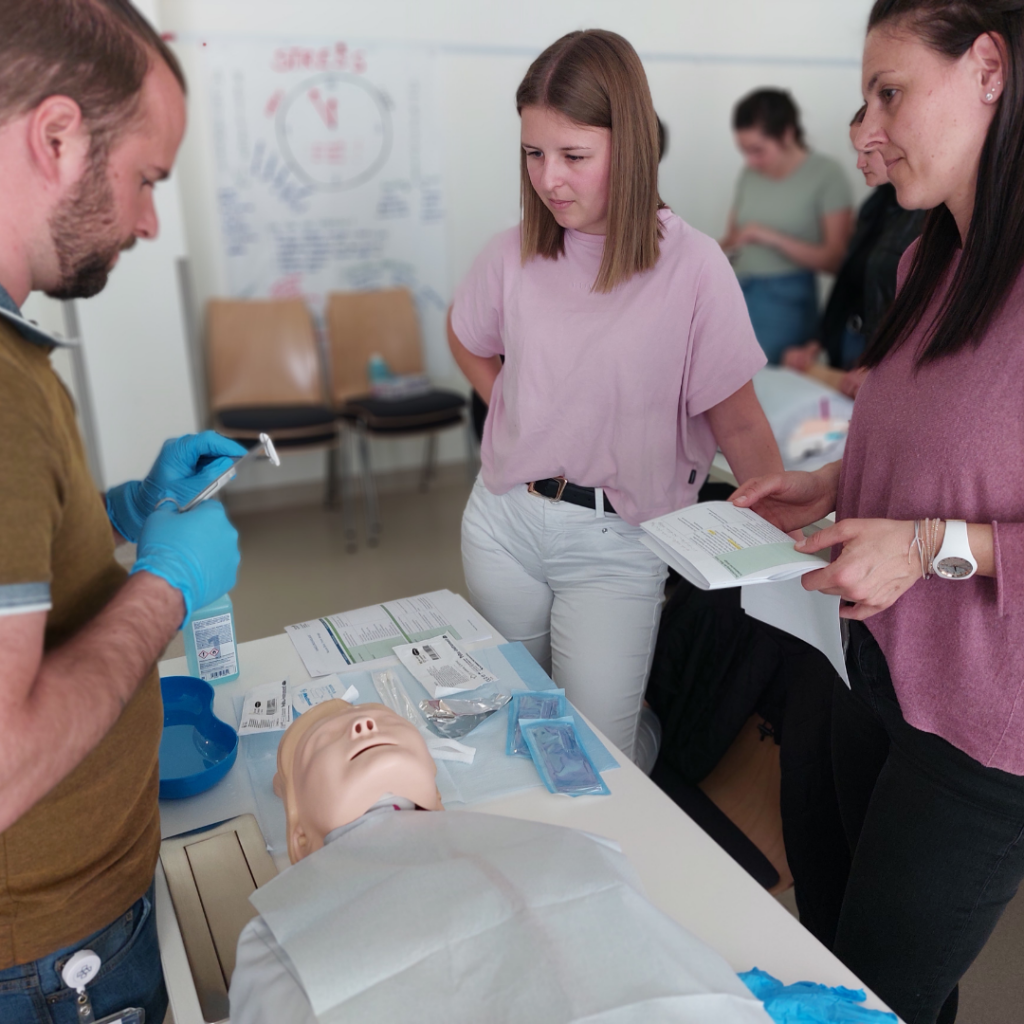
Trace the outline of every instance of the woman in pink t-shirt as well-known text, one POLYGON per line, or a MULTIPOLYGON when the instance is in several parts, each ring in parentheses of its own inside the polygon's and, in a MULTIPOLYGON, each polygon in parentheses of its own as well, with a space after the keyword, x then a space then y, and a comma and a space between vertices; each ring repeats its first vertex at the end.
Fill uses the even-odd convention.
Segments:
POLYGON ((1024 247, 1024 0, 877 0, 870 16, 862 73, 867 110, 856 147, 879 150, 903 208, 930 210, 922 236, 902 258, 897 299, 864 356, 870 370, 858 396, 843 460, 813 474, 789 473, 750 482, 733 498, 792 530, 835 509, 838 522, 805 546, 833 545, 832 566, 804 576, 804 586, 846 599, 850 688, 835 686, 830 731, 836 789, 848 846, 818 863, 820 875, 841 866, 833 951, 907 1022, 951 1024, 957 1014, 957 982, 977 956, 1024 876, 1024 247))
POLYGON ((463 520, 463 560, 472 601, 507 638, 522 641, 584 713, 630 758, 660 615, 666 566, 640 543, 640 522, 693 503, 719 445, 739 479, 782 468, 777 448, 749 380, 764 365, 735 276, 716 243, 673 215, 658 198, 658 126, 642 65, 628 41, 608 31, 587 31, 564 36, 534 61, 516 95, 522 124, 522 224, 495 237, 457 290, 449 321, 449 339, 456 362, 490 407, 482 441, 482 470, 463 520))

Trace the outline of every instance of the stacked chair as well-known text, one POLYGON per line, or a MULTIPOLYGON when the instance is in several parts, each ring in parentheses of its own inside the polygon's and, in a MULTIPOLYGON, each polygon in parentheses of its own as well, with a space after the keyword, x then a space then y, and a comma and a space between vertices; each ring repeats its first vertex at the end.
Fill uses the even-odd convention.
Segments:
MULTIPOLYGON (((404 398, 386 398, 373 395, 368 376, 370 356, 381 355, 395 375, 421 374, 424 369, 420 328, 413 298, 408 289, 398 288, 367 292, 330 293, 327 301, 326 324, 330 355, 330 393, 340 424, 357 439, 365 502, 368 545, 376 546, 380 530, 379 510, 370 457, 370 438, 425 436, 425 450, 420 486, 425 491, 436 470, 437 432, 457 426, 468 427, 466 398, 457 392, 436 388, 404 398)), ((342 502, 346 531, 351 543, 354 537, 349 501, 342 502)), ((468 454, 472 465, 473 441, 467 430, 468 454)), ((342 444, 348 444, 343 433, 342 444)))
POLYGON ((424 436, 425 448, 420 487, 425 490, 436 472, 438 431, 465 426, 469 466, 475 462, 475 448, 469 427, 466 397, 454 391, 434 388, 398 398, 374 395, 367 373, 371 356, 380 355, 395 375, 423 374, 421 333, 413 297, 406 288, 368 292, 330 293, 326 307, 327 369, 314 324, 304 300, 210 300, 207 311, 207 374, 212 427, 244 444, 255 443, 261 431, 270 434, 278 448, 324 448, 326 452, 325 502, 335 504, 340 476, 343 521, 350 551, 356 547, 347 469, 351 438, 356 439, 365 501, 368 545, 376 546, 381 528, 376 488, 371 465, 370 438, 424 436))
POLYGON ((325 502, 330 505, 336 500, 339 433, 334 409, 326 399, 317 334, 304 300, 298 298, 283 300, 210 300, 207 311, 207 376, 212 427, 250 447, 262 431, 270 434, 279 449, 324 448, 327 456, 325 502))

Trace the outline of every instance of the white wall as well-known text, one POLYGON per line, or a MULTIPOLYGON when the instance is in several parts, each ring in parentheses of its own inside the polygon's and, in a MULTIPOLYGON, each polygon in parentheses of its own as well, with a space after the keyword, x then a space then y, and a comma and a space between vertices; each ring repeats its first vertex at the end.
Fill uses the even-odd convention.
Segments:
MULTIPOLYGON (((848 161, 852 182, 855 174, 846 127, 860 100, 859 59, 870 0, 633 0, 519 0, 505 4, 484 0, 159 0, 163 28, 182 37, 180 51, 190 72, 190 124, 179 163, 187 239, 200 301, 224 292, 205 88, 194 57, 203 34, 246 32, 283 38, 308 35, 349 40, 415 40, 438 46, 442 84, 449 275, 454 286, 488 238, 518 219, 518 123, 513 92, 532 59, 560 34, 577 28, 604 27, 625 34, 644 58, 656 108, 670 130, 670 144, 661 179, 662 197, 685 219, 713 236, 722 232, 740 162, 729 129, 730 108, 743 93, 762 85, 791 88, 802 108, 811 146, 848 161)), ((392 444, 375 449, 379 469, 417 460, 420 447, 392 444)), ((322 472, 320 456, 296 457, 287 468, 288 479, 314 478, 322 472)), ((441 458, 461 458, 461 438, 450 436, 441 458)), ((857 175, 857 196, 866 191, 857 175)))

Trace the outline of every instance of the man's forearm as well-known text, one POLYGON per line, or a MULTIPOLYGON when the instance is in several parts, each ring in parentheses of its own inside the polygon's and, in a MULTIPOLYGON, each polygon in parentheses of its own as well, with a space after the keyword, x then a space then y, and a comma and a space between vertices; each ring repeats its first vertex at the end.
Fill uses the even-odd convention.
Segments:
POLYGON ((182 621, 185 606, 180 592, 156 576, 143 572, 131 577, 110 602, 78 635, 44 656, 35 679, 24 700, 10 702, 0 710, 0 832, 14 822, 75 768, 109 731, 182 621))

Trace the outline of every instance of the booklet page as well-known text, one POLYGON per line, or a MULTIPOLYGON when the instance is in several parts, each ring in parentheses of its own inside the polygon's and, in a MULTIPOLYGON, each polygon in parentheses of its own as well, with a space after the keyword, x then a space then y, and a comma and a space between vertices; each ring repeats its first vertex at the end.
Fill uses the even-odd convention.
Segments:
POLYGON ((755 582, 792 577, 821 566, 823 559, 815 554, 796 552, 792 539, 749 509, 737 507, 728 502, 710 502, 691 506, 640 525, 659 545, 647 545, 664 558, 658 547, 669 550, 676 556, 671 565, 682 559, 694 572, 682 573, 701 587, 715 589, 743 582, 755 582))

